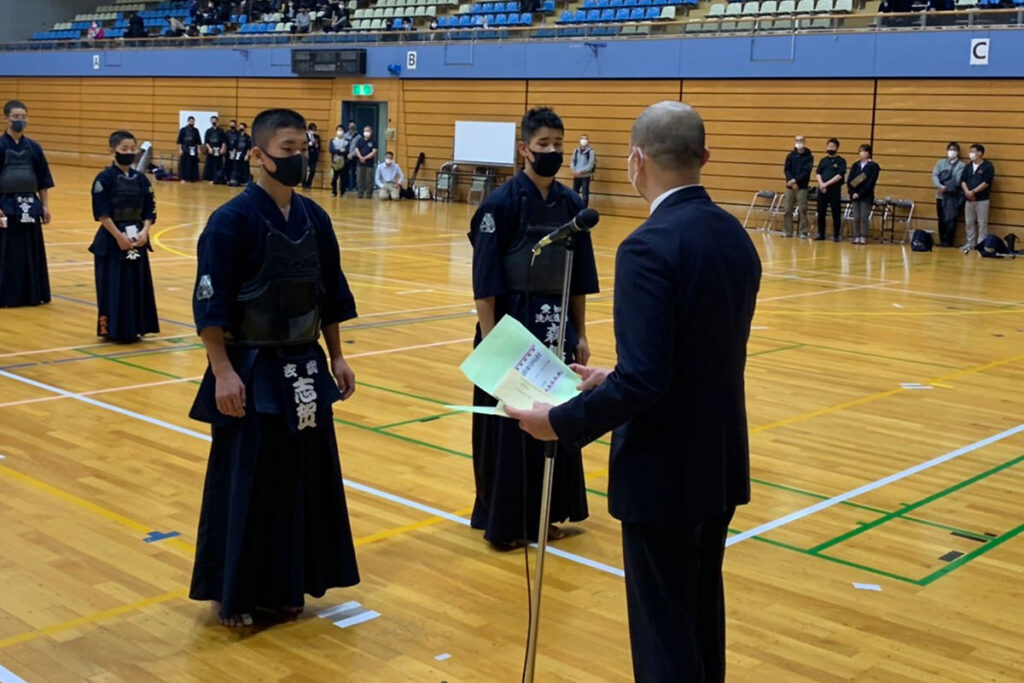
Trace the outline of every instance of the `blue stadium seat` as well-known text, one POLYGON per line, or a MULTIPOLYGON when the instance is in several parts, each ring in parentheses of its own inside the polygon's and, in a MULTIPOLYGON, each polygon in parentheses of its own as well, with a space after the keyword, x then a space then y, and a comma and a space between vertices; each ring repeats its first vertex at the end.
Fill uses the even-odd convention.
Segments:
POLYGON ((616 11, 614 21, 618 22, 622 22, 629 21, 630 17, 630 9, 622 8, 616 11))
POLYGON ((567 23, 571 23, 573 20, 573 12, 569 10, 564 10, 558 20, 555 22, 561 24, 567 23))
POLYGON ((595 6, 599 9, 605 9, 610 7, 610 0, 597 0, 597 5, 595 6))
POLYGON ((461 28, 469 27, 473 21, 469 15, 462 15, 459 17, 458 26, 461 28))
POLYGON ((471 9, 471 13, 473 14, 482 13, 482 6, 480 3, 476 3, 472 5, 471 9))
POLYGON ((505 2, 495 2, 493 10, 495 14, 504 13, 506 12, 505 2))
POLYGON ((645 17, 645 11, 641 8, 637 8, 630 9, 629 18, 630 21, 643 21, 645 17))
POLYGON ((485 2, 482 6, 482 14, 490 14, 494 12, 494 4, 489 2, 485 2))
POLYGON ((631 8, 639 6, 637 0, 624 0, 623 5, 624 7, 631 8))
POLYGON ((545 0, 545 1, 542 7, 543 12, 548 13, 555 13, 555 0, 545 0))
POLYGON ((599 11, 593 10, 587 11, 581 10, 577 10, 575 14, 573 19, 574 23, 584 23, 588 21, 588 16, 592 13, 598 17, 599 17, 599 11))
POLYGON ((661 13, 659 7, 650 7, 646 9, 645 20, 656 20, 660 18, 661 13))
POLYGON ((508 23, 508 19, 506 14, 499 14, 494 17, 493 26, 506 26, 508 23))
POLYGON ((495 15, 491 14, 487 14, 483 16, 482 22, 487 24, 489 26, 494 25, 495 21, 495 15))
POLYGON ((584 22, 598 23, 601 19, 601 10, 589 10, 586 14, 584 22))
POLYGON ((521 7, 519 2, 515 1, 507 2, 507 11, 511 13, 516 13, 520 12, 521 7))
POLYGON ((531 26, 533 23, 533 13, 521 13, 519 21, 520 25, 525 26, 531 26))
POLYGON ((609 6, 614 9, 622 8, 625 0, 610 0, 609 6))
POLYGON ((615 20, 615 14, 616 10, 612 9, 607 9, 601 11, 598 21, 603 22, 610 22, 615 20))

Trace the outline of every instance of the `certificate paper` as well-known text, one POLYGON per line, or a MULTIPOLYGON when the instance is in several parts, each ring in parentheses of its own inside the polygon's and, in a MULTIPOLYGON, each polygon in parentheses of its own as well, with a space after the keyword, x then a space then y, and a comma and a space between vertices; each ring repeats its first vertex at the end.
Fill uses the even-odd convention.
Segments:
MULTIPOLYGON (((459 368, 471 381, 500 402, 499 408, 475 408, 468 412, 504 415, 500 407, 507 405, 519 409, 530 409, 537 402, 559 405, 578 395, 577 385, 583 380, 518 321, 510 316, 505 316, 459 368)), ((452 406, 456 410, 466 410, 467 407, 452 406)))

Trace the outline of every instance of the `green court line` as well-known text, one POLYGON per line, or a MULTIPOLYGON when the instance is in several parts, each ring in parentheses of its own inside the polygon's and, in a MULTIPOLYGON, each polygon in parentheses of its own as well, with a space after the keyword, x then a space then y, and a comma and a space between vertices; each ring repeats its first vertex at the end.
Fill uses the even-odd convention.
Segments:
MULTIPOLYGON (((840 558, 812 553, 806 549, 793 545, 759 536, 754 536, 752 540, 766 544, 835 563, 860 570, 865 571, 889 578, 916 585, 920 585, 918 580, 857 563, 851 562, 840 558)), ((728 531, 733 534, 742 532, 731 528, 728 531)))
MULTIPOLYGON (((886 360, 924 365, 935 367, 948 370, 958 370, 959 368, 955 366, 929 361, 893 356, 871 352, 867 352, 839 347, 806 342, 801 344, 807 348, 812 348, 831 351, 844 354, 876 358, 886 360)), ((785 344, 800 344, 800 343, 793 340, 787 340, 758 336, 757 338, 761 340, 785 344)))
POLYGON ((74 349, 74 351, 93 357, 117 363, 129 367, 160 375, 172 379, 183 379, 182 377, 169 373, 137 364, 115 357, 94 353, 85 349, 74 349))
POLYGON ((445 417, 464 414, 460 411, 451 411, 449 412, 416 418, 376 427, 377 430, 383 431, 410 424, 434 421, 445 417))
POLYGON ((886 514, 859 527, 811 548, 810 552, 819 553, 823 550, 848 540, 862 533, 885 523, 904 516, 912 510, 919 508, 975 483, 1024 461, 1024 454, 987 470, 936 493, 921 499, 898 510, 886 514))
POLYGON ((438 405, 452 405, 453 401, 445 401, 414 394, 407 392, 356 380, 357 386, 361 386, 405 397, 438 405))
POLYGON ((806 346, 806 344, 800 343, 794 343, 792 345, 755 352, 746 354, 748 358, 771 354, 784 351, 800 348, 806 346))
POLYGON ((1017 536, 1024 531, 1024 523, 1014 529, 996 538, 989 538, 989 542, 962 556, 951 562, 946 566, 932 573, 921 580, 921 585, 928 585, 938 579, 957 569, 961 566, 988 552, 994 548, 1017 536))

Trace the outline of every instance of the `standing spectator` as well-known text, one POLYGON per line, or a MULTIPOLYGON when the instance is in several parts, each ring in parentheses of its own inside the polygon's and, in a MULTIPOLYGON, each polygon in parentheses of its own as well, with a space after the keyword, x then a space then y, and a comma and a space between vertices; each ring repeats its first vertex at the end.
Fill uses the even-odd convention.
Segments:
POLYGON ((347 136, 349 144, 349 149, 347 169, 348 179, 348 191, 356 191, 358 187, 357 171, 358 165, 358 160, 356 157, 356 152, 358 144, 361 139, 357 131, 357 126, 355 120, 350 120, 348 124, 348 129, 347 136))
POLYGON ((103 27, 96 21, 92 21, 91 25, 87 33, 87 38, 94 40, 103 40, 105 36, 103 27))
POLYGON ((341 187, 341 193, 342 197, 347 189, 345 180, 346 176, 345 170, 346 166, 349 143, 346 137, 345 128, 339 124, 336 130, 336 137, 329 142, 329 151, 331 159, 332 171, 331 181, 332 197, 337 197, 339 193, 339 184, 341 187))
POLYGON ((842 188, 846 176, 847 164, 844 158, 838 155, 838 151, 840 144, 838 139, 830 138, 827 143, 826 156, 819 163, 816 176, 818 191, 818 200, 817 215, 818 227, 816 241, 825 240, 826 216, 830 208, 833 220, 833 242, 839 242, 841 238, 842 218, 841 208, 842 188))
POLYGON ((937 217, 940 246, 945 247, 953 247, 959 210, 963 200, 961 192, 960 183, 965 167, 963 161, 959 158, 960 148, 958 142, 950 142, 947 146, 947 156, 936 163, 932 173, 932 180, 936 190, 937 217))
POLYGON ((984 158, 985 150, 983 144, 975 143, 970 146, 969 157, 971 163, 966 165, 961 178, 961 187, 966 198, 965 217, 967 240, 963 248, 966 253, 985 240, 988 234, 988 223, 991 185, 994 179, 994 165, 984 158))
POLYGON ((797 208, 800 238, 807 238, 809 234, 809 226, 807 213, 809 181, 814 168, 814 161, 812 153, 807 149, 804 135, 796 135, 795 139, 794 148, 787 156, 784 167, 787 188, 785 193, 783 219, 783 237, 791 237, 793 233, 792 227, 794 202, 797 208))
POLYGON ((583 134, 578 148, 574 150, 570 167, 573 177, 573 189, 581 198, 585 207, 589 206, 590 183, 596 164, 596 154, 590 146, 588 136, 583 134))
POLYGON ((854 231, 853 244, 866 244, 870 223, 870 216, 873 208, 874 198, 874 193, 881 168, 872 159, 872 145, 863 143, 859 148, 859 161, 852 166, 849 173, 848 187, 851 203, 854 225, 854 231))
POLYGON ((405 183, 405 177, 400 167, 395 161, 393 152, 388 151, 385 156, 385 161, 377 167, 375 179, 375 184, 379 191, 380 199, 395 200, 401 199, 401 190, 405 183))
POLYGON ((321 139, 317 132, 317 127, 315 123, 309 123, 307 130, 308 156, 309 161, 306 176, 303 180, 302 185, 304 189, 311 189, 316 174, 321 148, 321 139))
POLYGON ((132 12, 129 21, 129 27, 125 37, 136 38, 147 37, 147 32, 145 28, 145 23, 142 17, 136 12, 132 12))
POLYGON ((366 125, 361 138, 357 138, 356 147, 356 155, 358 162, 358 198, 372 199, 374 180, 374 162, 377 157, 377 149, 373 137, 373 128, 366 125))

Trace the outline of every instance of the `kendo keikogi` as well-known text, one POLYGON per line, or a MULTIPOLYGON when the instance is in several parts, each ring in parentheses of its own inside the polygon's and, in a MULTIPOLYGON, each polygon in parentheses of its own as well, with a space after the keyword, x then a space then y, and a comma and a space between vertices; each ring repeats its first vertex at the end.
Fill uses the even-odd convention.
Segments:
POLYGON ((177 140, 181 153, 178 172, 181 181, 194 182, 200 180, 199 167, 199 152, 202 145, 202 137, 193 122, 180 129, 177 140))
MULTIPOLYGON (((97 335, 112 341, 133 342, 144 334, 160 332, 150 263, 148 254, 154 249, 148 240, 145 245, 124 250, 119 245, 117 240, 106 228, 101 226, 88 250, 94 254, 98 311, 97 335)), ((145 175, 132 169, 126 174, 114 164, 97 176, 92 187, 92 202, 95 221, 108 216, 120 232, 130 237, 142 230, 145 221, 156 222, 155 199, 152 186, 145 175)))
POLYGON ((199 270, 193 298, 197 328, 222 327, 231 364, 245 386, 245 417, 229 417, 218 410, 215 397, 216 379, 208 366, 189 416, 212 425, 212 441, 199 527, 195 570, 190 595, 193 599, 219 601, 222 619, 260 608, 301 607, 305 593, 320 597, 328 588, 355 585, 359 580, 343 488, 331 406, 342 396, 331 375, 331 365, 317 340, 322 328, 356 317, 354 300, 341 269, 338 243, 327 214, 312 201, 293 192, 288 220, 267 192, 254 183, 212 215, 198 243, 199 270))
POLYGON ((244 185, 250 181, 251 177, 248 155, 253 145, 252 137, 247 133, 244 127, 239 130, 234 150, 229 153, 232 157, 231 170, 231 174, 228 185, 244 185))
POLYGON ((0 227, 0 307, 32 306, 47 303, 51 300, 51 296, 42 224, 46 209, 39 194, 53 187, 54 183, 41 146, 36 142, 22 135, 13 135, 6 131, 0 138, 0 208, 6 219, 6 228, 0 227))
MULTIPOLYGON (((584 206, 577 195, 556 181, 552 183, 547 201, 524 171, 519 173, 486 198, 472 220, 469 236, 474 248, 473 278, 475 299, 495 298, 494 322, 510 314, 553 350, 557 349, 557 329, 561 311, 561 290, 564 277, 565 249, 560 244, 543 249, 531 270, 532 246, 548 233, 571 220, 584 206)), ((472 436, 476 490, 472 527, 485 530, 485 539, 499 546, 510 546, 526 538, 535 541, 538 529, 543 467, 544 444, 524 434, 515 421, 496 416, 474 415, 472 436), (525 528, 523 508, 525 492, 526 513, 525 528)), ((581 451, 560 443, 555 465, 551 513, 551 523, 584 520, 588 513, 581 451)), ((598 293, 598 282, 591 238, 586 232, 576 236, 574 268, 571 279, 571 296, 598 293)), ((579 337, 571 310, 567 318, 564 360, 574 363, 579 337)), ((495 406, 497 401, 477 387, 474 392, 474 406, 495 406)), ((474 346, 482 340, 478 324, 474 346)))
POLYGON ((225 132, 214 124, 206 132, 204 142, 207 148, 206 164, 204 169, 203 180, 219 184, 223 184, 227 182, 224 172, 224 163, 226 154, 227 138, 225 132))

